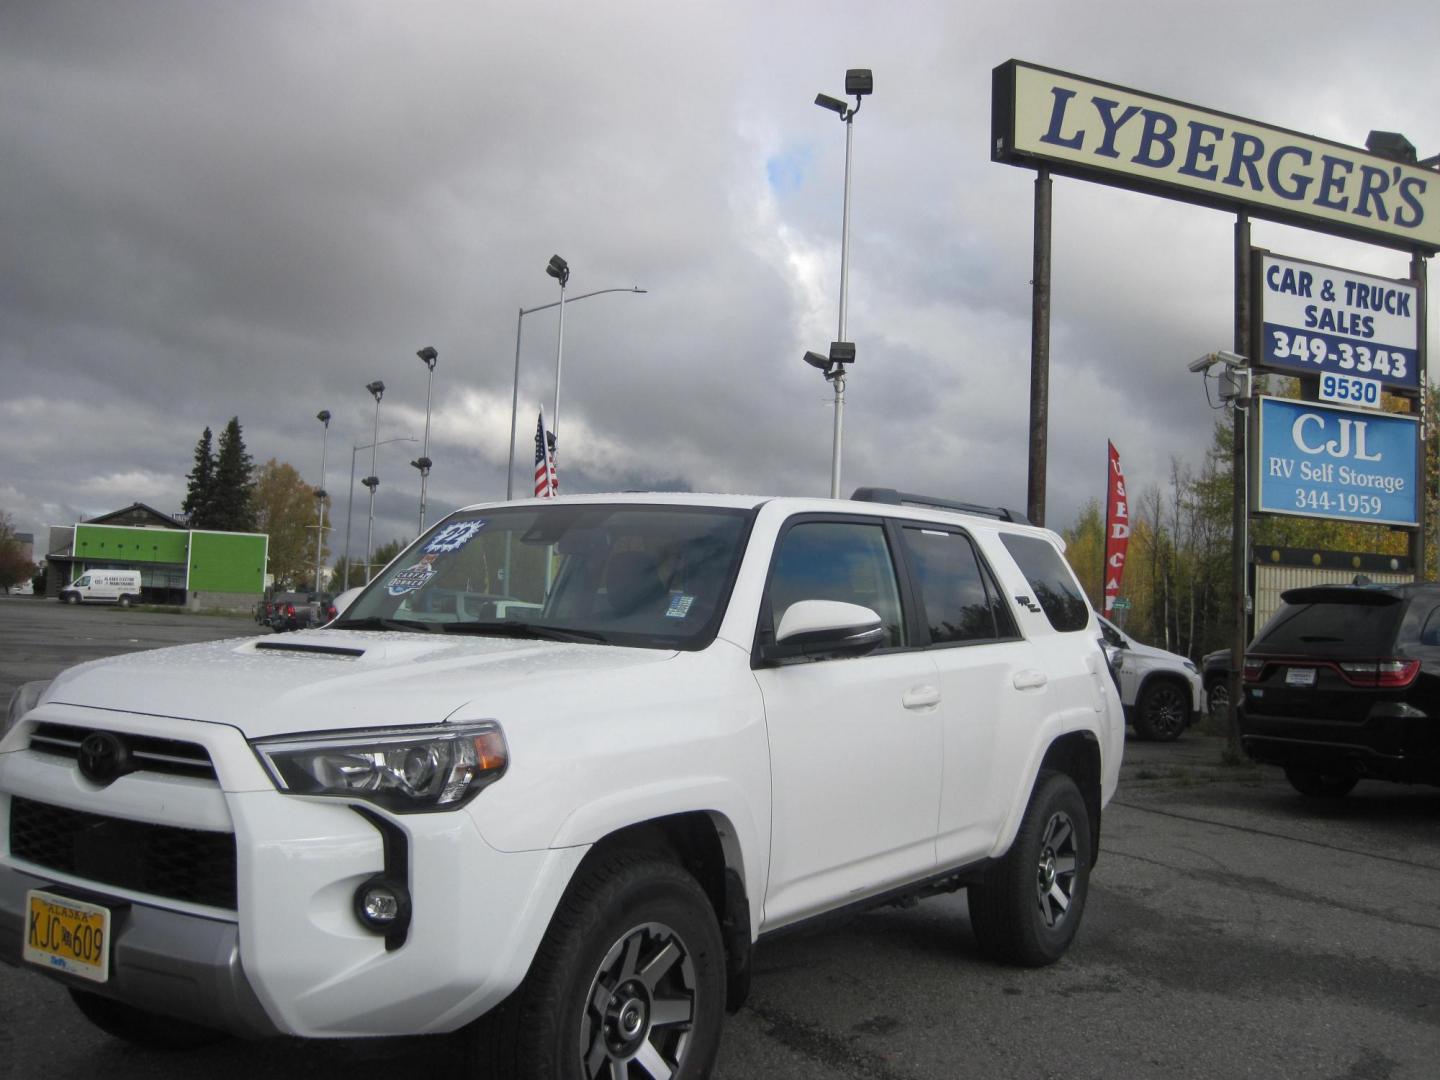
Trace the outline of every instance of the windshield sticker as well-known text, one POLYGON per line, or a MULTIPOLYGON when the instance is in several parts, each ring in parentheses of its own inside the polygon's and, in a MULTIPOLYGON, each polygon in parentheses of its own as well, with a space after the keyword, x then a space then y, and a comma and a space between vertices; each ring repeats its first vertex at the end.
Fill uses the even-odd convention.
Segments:
POLYGON ((484 529, 487 523, 483 518, 475 520, 455 522, 438 531, 423 548, 423 552, 428 555, 446 554, 459 551, 484 529))
POLYGON ((434 555, 426 555, 416 564, 397 572, 386 587, 390 596, 402 596, 420 589, 426 585, 435 574, 433 564, 434 555))
POLYGON ((669 618, 683 618, 687 616, 695 600, 695 596, 678 593, 673 593, 670 598, 670 602, 665 616, 669 618))

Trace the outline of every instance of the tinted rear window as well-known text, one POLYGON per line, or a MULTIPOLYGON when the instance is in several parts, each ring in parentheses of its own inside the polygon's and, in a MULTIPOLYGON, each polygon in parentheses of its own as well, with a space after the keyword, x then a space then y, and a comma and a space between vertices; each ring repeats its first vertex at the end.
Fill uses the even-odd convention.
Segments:
POLYGON ((1257 636, 1253 650, 1279 654, 1326 655, 1381 655, 1393 652, 1398 628, 1406 606, 1399 602, 1377 605, 1372 603, 1316 602, 1283 605, 1257 636))
POLYGON ((1037 537, 1006 533, 1001 535, 1002 541, 1034 591, 1038 602, 1056 631, 1074 631, 1084 629, 1089 623, 1089 607, 1068 565, 1053 544, 1037 537))

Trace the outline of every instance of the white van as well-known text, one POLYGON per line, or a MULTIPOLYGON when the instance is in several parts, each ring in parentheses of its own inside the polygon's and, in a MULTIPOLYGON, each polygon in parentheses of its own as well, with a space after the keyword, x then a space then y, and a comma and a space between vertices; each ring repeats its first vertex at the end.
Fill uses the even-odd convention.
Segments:
POLYGON ((86 572, 60 592, 60 601, 75 605, 84 602, 116 603, 121 607, 127 607, 141 599, 141 575, 139 570, 107 569, 97 569, 86 572))

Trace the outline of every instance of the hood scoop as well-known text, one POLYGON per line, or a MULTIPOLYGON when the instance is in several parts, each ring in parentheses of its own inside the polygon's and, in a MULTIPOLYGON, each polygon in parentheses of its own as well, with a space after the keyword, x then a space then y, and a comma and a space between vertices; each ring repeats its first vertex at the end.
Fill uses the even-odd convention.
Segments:
POLYGON ((264 650, 353 659, 365 656, 365 649, 297 642, 261 641, 254 644, 255 651, 264 650))

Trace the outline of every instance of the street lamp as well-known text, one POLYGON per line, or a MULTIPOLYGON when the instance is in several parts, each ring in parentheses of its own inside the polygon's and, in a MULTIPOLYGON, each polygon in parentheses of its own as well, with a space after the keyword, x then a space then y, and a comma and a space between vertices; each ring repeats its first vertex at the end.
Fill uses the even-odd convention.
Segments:
POLYGON ((322 438, 322 458, 320 482, 314 493, 317 501, 317 535, 314 591, 319 594, 321 587, 321 567, 323 542, 325 501, 328 495, 325 490, 326 452, 328 444, 328 427, 331 417, 330 410, 322 410, 315 415, 317 420, 321 421, 324 427, 322 438))
POLYGON ((554 400, 551 432, 556 442, 558 453, 559 413, 563 345, 565 290, 570 274, 568 263, 557 254, 551 257, 546 268, 547 275, 557 280, 560 288, 559 313, 554 400))
POLYGON ((842 227, 841 283, 837 340, 831 344, 829 362, 823 369, 835 392, 831 480, 831 498, 839 498, 840 484, 845 379, 845 365, 854 361, 855 348, 846 338, 846 325, 848 290, 849 207, 850 201, 853 119, 861 106, 863 97, 873 93, 873 77, 870 69, 848 69, 845 80, 845 95, 855 97, 855 107, 848 107, 845 102, 824 94, 817 94, 815 104, 837 114, 846 126, 846 141, 842 227))
POLYGON ((380 404, 385 388, 385 383, 379 379, 366 385, 366 389, 375 398, 374 434, 372 438, 372 459, 371 474, 361 481, 369 490, 369 514, 367 526, 366 565, 366 583, 370 578, 370 564, 373 536, 374 502, 379 480, 376 474, 376 450, 378 446, 378 419, 380 404))
POLYGON ((433 382, 433 373, 438 357, 437 351, 430 345, 419 350, 416 354, 428 368, 426 418, 422 454, 418 460, 412 461, 411 465, 420 471, 421 481, 419 512, 419 527, 417 535, 424 532, 426 513, 426 495, 427 481, 432 462, 428 455, 428 440, 430 425, 431 403, 431 389, 433 382))
MULTIPOLYGON (((512 387, 512 422, 510 436, 509 464, 507 470, 507 480, 506 501, 513 499, 513 478, 516 440, 518 404, 518 382, 520 363, 522 330, 524 316, 557 306, 559 301, 549 303, 530 308, 520 308, 517 317, 516 348, 515 353, 514 376, 512 387)), ((566 303, 572 304, 581 300, 602 294, 619 292, 643 294, 649 290, 633 286, 628 288, 619 287, 602 289, 570 298, 566 303)))
POLYGON ((359 451, 376 446, 399 442, 418 442, 414 437, 398 437, 381 441, 377 444, 361 444, 352 448, 352 461, 347 509, 346 537, 343 556, 345 565, 345 569, 342 579, 342 591, 349 588, 348 581, 350 566, 350 548, 351 526, 353 515, 353 491, 355 480, 356 459, 359 451))

